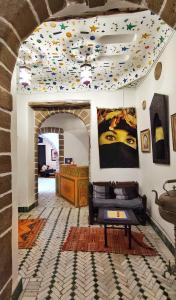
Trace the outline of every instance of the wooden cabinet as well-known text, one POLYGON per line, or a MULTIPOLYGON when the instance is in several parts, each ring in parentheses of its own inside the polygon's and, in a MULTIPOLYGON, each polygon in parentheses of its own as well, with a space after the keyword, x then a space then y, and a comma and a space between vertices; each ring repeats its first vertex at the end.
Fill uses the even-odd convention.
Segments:
POLYGON ((60 168, 60 173, 56 174, 56 178, 57 194, 70 202, 76 207, 86 206, 88 203, 88 189, 89 173, 88 166, 80 166, 65 165, 61 165, 60 168))

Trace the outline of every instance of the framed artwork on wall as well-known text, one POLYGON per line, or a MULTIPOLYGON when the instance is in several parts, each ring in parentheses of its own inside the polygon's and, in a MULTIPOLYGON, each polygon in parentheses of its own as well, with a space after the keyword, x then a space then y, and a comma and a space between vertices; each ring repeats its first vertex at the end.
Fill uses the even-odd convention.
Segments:
POLYGON ((170 164, 170 158, 169 137, 169 124, 168 119, 169 121, 168 106, 168 96, 160 94, 155 93, 152 100, 150 108, 151 133, 152 143, 153 157, 153 161, 154 163, 163 164, 170 164))
POLYGON ((52 161, 56 161, 57 157, 58 157, 58 153, 55 149, 51 149, 51 159, 52 161))
POLYGON ((73 158, 66 158, 64 159, 65 163, 66 164, 72 164, 73 160, 73 158))
POLYGON ((144 129, 146 130, 142 130, 140 133, 141 139, 141 151, 145 153, 148 152, 149 154, 150 150, 150 130, 148 129, 144 129))
POLYGON ((173 147, 173 151, 176 151, 176 113, 172 115, 171 116, 171 120, 172 134, 173 147))
POLYGON ((97 111, 98 133, 99 159, 100 164, 100 168, 138 168, 139 166, 138 148, 137 131, 137 122, 136 111, 134 107, 130 107, 126 108, 116 108, 112 109, 104 108, 98 108, 97 111))

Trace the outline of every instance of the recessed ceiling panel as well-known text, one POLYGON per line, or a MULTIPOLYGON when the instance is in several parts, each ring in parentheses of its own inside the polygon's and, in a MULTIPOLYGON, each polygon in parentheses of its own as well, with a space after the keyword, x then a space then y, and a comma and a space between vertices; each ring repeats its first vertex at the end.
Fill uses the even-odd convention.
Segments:
POLYGON ((61 22, 46 22, 36 28, 32 35, 23 43, 19 51, 18 66, 23 66, 25 65, 31 69, 31 85, 18 84, 18 90, 22 92, 46 92, 69 91, 73 90, 77 91, 86 90, 115 90, 127 85, 133 86, 140 81, 139 79, 145 76, 150 70, 153 64, 167 43, 173 31, 170 27, 163 22, 159 17, 148 11, 129 14, 123 14, 104 16, 100 16, 84 19, 73 19, 61 22), (80 80, 81 66, 87 61, 92 66, 92 84, 87 86, 81 84, 80 80))
POLYGON ((134 39, 135 41, 135 34, 115 34, 111 35, 105 35, 99 38, 98 42, 102 44, 108 44, 125 43, 129 43, 133 42, 134 39))

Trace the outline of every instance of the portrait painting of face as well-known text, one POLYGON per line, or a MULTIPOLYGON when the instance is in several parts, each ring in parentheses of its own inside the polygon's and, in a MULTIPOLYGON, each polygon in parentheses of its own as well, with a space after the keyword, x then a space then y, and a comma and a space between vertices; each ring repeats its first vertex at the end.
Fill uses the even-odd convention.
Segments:
POLYGON ((139 167, 138 149, 137 134, 137 124, 135 108, 121 108, 117 109, 97 109, 98 131, 99 156, 100 160, 100 168, 132 168, 139 167))

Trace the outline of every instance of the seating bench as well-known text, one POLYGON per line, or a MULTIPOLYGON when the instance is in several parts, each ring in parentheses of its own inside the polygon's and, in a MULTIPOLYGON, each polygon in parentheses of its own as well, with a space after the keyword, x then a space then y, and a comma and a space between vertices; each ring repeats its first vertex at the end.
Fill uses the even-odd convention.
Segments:
POLYGON ((89 225, 97 224, 98 208, 106 208, 129 209, 133 209, 134 212, 141 225, 146 225, 146 209, 147 199, 145 195, 139 195, 139 187, 138 183, 133 181, 127 182, 97 182, 89 183, 89 225))

